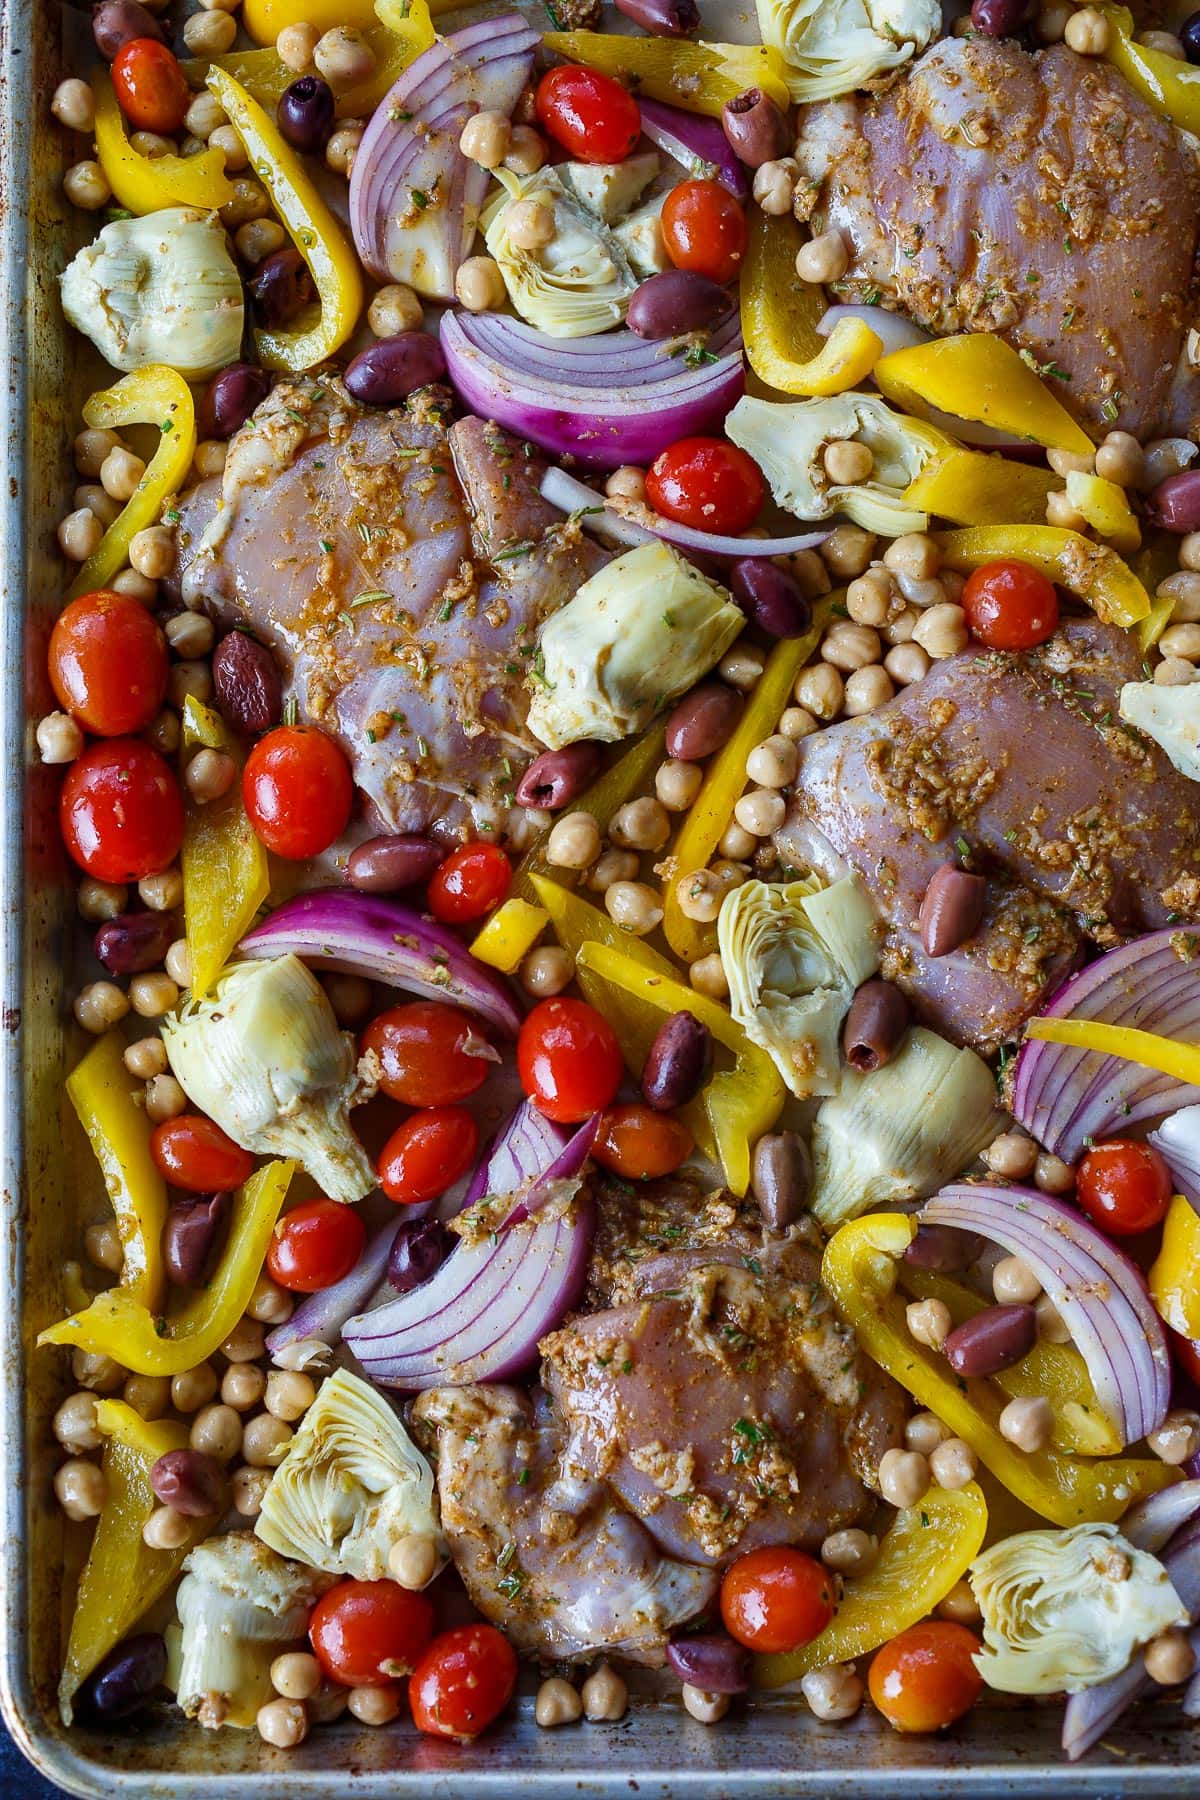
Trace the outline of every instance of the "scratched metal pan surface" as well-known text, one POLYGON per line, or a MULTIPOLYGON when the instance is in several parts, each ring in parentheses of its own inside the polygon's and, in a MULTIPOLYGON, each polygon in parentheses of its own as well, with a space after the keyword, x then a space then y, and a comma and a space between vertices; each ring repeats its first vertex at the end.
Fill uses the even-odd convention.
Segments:
MULTIPOLYGON (((32 721, 47 708, 43 651, 62 582, 52 530, 72 487, 67 450, 86 393, 103 382, 100 366, 62 322, 55 278, 82 238, 86 225, 63 204, 60 185, 68 147, 49 121, 48 98, 64 70, 63 37, 86 29, 83 19, 43 0, 2 0, 0 30, 4 77, 0 143, 1 350, 4 368, 6 452, 0 524, 4 777, 0 784, 4 896, 0 906, 3 1211, 7 1265, 0 1276, 0 1422, 3 1630, 0 1671, 4 1715, 19 1744, 44 1772, 72 1794, 157 1800, 233 1800, 286 1795, 288 1800, 462 1796, 464 1800, 558 1800, 638 1794, 644 1800, 803 1795, 939 1800, 944 1796, 1181 1796, 1198 1793, 1200 1738, 1170 1705, 1146 1710, 1082 1767, 1065 1767, 1058 1749, 1059 1709, 980 1709, 951 1737, 905 1741, 865 1715, 848 1727, 821 1727, 799 1702, 773 1697, 709 1730, 686 1717, 677 1703, 646 1698, 619 1724, 539 1733, 527 1692, 507 1725, 471 1750, 422 1739, 405 1726, 373 1732, 347 1722, 315 1731, 298 1753, 274 1753, 251 1732, 203 1732, 165 1710, 122 1735, 61 1728, 54 1702, 61 1647, 84 1546, 48 1499, 55 1457, 48 1419, 66 1388, 57 1358, 31 1354, 37 1331, 62 1311, 61 1264, 105 1205, 93 1162, 64 1100, 63 1073, 81 1047, 65 1001, 77 937, 70 880, 54 823, 55 778, 32 753, 32 721)), ((707 8, 709 35, 746 36, 746 13, 720 20, 707 8)))

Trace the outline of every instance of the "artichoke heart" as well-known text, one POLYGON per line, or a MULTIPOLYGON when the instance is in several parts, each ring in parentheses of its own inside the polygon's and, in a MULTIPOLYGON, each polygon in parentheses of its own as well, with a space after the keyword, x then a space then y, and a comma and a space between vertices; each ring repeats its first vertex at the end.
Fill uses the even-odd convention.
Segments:
POLYGON ((602 222, 570 194, 553 169, 545 168, 523 178, 501 169, 495 172, 502 186, 482 214, 487 248, 499 266, 514 310, 527 322, 548 335, 565 338, 592 335, 622 324, 630 298, 637 284, 623 249, 602 222), (538 202, 553 213, 554 233, 548 243, 534 251, 513 243, 509 228, 513 207, 520 201, 538 202))
POLYGON ((1189 1617, 1161 1561, 1127 1542, 1114 1524, 1094 1523, 1063 1530, 1035 1530, 1011 1536, 994 1545, 972 1564, 969 1579, 984 1618, 984 1650, 974 1661, 989 1686, 1000 1691, 1028 1695, 1081 1691, 1119 1675, 1141 1647, 1170 1627, 1188 1625, 1189 1617))
POLYGON ((746 396, 739 400, 726 420, 726 435, 756 460, 778 504, 805 521, 817 521, 837 513, 878 534, 891 537, 928 528, 929 515, 902 502, 903 491, 934 460, 957 448, 952 440, 932 426, 894 411, 879 399, 856 391, 827 397, 785 402, 771 402, 746 396), (832 484, 824 469, 823 455, 829 443, 856 438, 870 448, 875 463, 868 481, 851 485, 832 484))
POLYGON ((548 620, 542 631, 528 719, 529 728, 541 743, 556 749, 584 738, 612 743, 645 728, 660 709, 688 689, 716 664, 746 624, 744 615, 725 589, 702 574, 666 543, 645 543, 613 560, 579 588, 572 599, 548 620))
POLYGON ((1194 781, 1200 781, 1200 688, 1187 683, 1177 686, 1165 686, 1149 682, 1125 683, 1120 690, 1119 709, 1121 718, 1158 744, 1177 771, 1194 781))
POLYGON ((112 367, 128 372, 150 364, 164 364, 191 380, 202 380, 238 359, 241 350, 244 302, 242 285, 219 217, 190 208, 168 208, 141 216, 115 220, 104 227, 93 242, 81 249, 61 277, 61 298, 67 320, 90 339, 112 367))
POLYGON ((177 1013, 164 1019, 162 1035, 171 1068, 190 1099, 242 1147, 253 1152, 296 1159, 330 1198, 349 1203, 360 1200, 377 1185, 373 1167, 348 1123, 348 1106, 369 1095, 361 1090, 353 1036, 340 1031, 326 995, 306 965, 293 953, 271 960, 230 965, 205 1000, 185 1000, 177 1013))
POLYGON ((388 1550, 402 1538, 411 1535, 432 1538, 439 1552, 434 1574, 443 1566, 447 1555, 435 1505, 433 1471, 386 1399, 358 1376, 340 1369, 326 1381, 271 1479, 255 1529, 259 1538, 279 1553, 328 1572, 370 1581, 389 1577, 388 1550))
POLYGON ((785 77, 793 101, 805 103, 848 94, 867 85, 873 78, 904 65, 917 51, 925 48, 942 30, 942 11, 938 0, 756 0, 762 43, 778 50, 785 65, 785 77))
POLYGON ((748 881, 726 895, 717 924, 722 963, 729 983, 731 1011, 750 1039, 769 1053, 794 1096, 801 1099, 835 1094, 839 1079, 838 1033, 856 988, 879 968, 875 909, 857 877, 852 874, 826 888, 816 879, 798 880, 785 885, 748 881))

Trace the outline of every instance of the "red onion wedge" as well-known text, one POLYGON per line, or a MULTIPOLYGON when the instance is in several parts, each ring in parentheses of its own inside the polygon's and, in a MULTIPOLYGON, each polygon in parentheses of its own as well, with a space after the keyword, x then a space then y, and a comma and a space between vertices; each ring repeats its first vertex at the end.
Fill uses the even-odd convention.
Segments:
POLYGON ((1156 1556, 1175 1535, 1200 1515, 1200 1480, 1184 1480, 1146 1497, 1127 1512, 1121 1522, 1122 1535, 1136 1548, 1156 1556))
POLYGON ((535 1179, 554 1164, 571 1136, 565 1128, 548 1119, 531 1101, 525 1100, 516 1109, 481 1158, 464 1194, 462 1211, 489 1194, 516 1194, 526 1183, 535 1179))
POLYGON ((587 1160, 600 1125, 602 1114, 597 1112, 579 1126, 551 1164, 521 1192, 518 1202, 505 1219, 504 1228, 522 1223, 537 1213, 555 1198, 559 1183, 570 1180, 578 1174, 587 1160))
POLYGON ((1200 1212, 1200 1105, 1182 1107, 1168 1115, 1159 1129, 1149 1134, 1147 1141, 1160 1152, 1170 1169, 1177 1191, 1183 1193, 1196 1210, 1200 1212))
POLYGON ((749 200, 751 191, 746 169, 729 144, 719 120, 707 116, 688 113, 666 104, 639 97, 643 133, 662 151, 678 163, 691 178, 716 179, 743 204, 749 200))
MULTIPOLYGON (((344 1323, 360 1309, 385 1280, 389 1256, 399 1225, 396 1220, 390 1220, 370 1239, 354 1269, 340 1281, 329 1287, 304 1297, 288 1319, 267 1335, 266 1346, 271 1355, 302 1339, 318 1339, 330 1344, 336 1339, 344 1323)), ((428 1208, 406 1209, 406 1218, 428 1208)))
POLYGON ((240 942, 240 955, 251 958, 272 958, 292 952, 321 971, 356 973, 422 996, 464 1006, 511 1037, 518 1032, 522 1016, 504 980, 471 956, 459 939, 430 918, 385 897, 341 888, 305 892, 277 909, 240 942))
MULTIPOLYGON (((1073 1164, 1090 1142, 1159 1119, 1180 1108, 1200 1104, 1200 1089, 1117 1056, 1031 1039, 1022 1046, 1015 1067, 1012 1107, 1014 1117, 1050 1152, 1073 1164)), ((1045 1015, 1135 1027, 1185 1041, 1200 1039, 1200 962, 1179 949, 1200 951, 1200 925, 1164 928, 1105 954, 1068 981, 1042 1010, 1045 1015)))
POLYGON ((1170 1405, 1171 1367, 1165 1332, 1137 1267, 1080 1212, 1035 1190, 982 1183, 945 1188, 921 1210, 922 1223, 949 1225, 982 1235, 1025 1261, 1062 1317, 1087 1365, 1098 1402, 1119 1431, 1124 1444, 1135 1443, 1160 1424, 1170 1405))
POLYGON ((480 109, 509 115, 529 77, 539 35, 516 13, 477 22, 435 43, 403 72, 374 112, 355 156, 349 191, 350 224, 362 263, 382 281, 403 281, 430 298, 453 302, 455 272, 468 254, 490 178, 488 170, 462 156, 457 144, 466 119, 480 109))
POLYGON ((687 343, 645 339, 626 329, 568 340, 548 336, 507 315, 456 312, 443 315, 439 335, 451 382, 464 406, 556 456, 567 455, 609 470, 627 463, 647 464, 677 438, 716 431, 744 389, 740 326, 736 315, 719 324, 706 342, 707 363, 689 366, 687 343))
POLYGON ((613 502, 559 468, 547 469, 540 488, 543 498, 566 513, 579 514, 582 525, 610 541, 632 546, 657 536, 687 552, 723 559, 735 559, 788 555, 821 544, 829 535, 829 529, 781 538, 735 537, 704 533, 662 517, 643 507, 626 513, 613 502))

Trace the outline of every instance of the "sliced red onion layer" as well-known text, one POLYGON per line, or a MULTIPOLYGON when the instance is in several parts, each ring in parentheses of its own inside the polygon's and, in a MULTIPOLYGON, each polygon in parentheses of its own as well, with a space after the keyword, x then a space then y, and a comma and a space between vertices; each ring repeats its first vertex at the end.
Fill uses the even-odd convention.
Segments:
POLYGON ((1168 1115, 1159 1129, 1149 1134, 1147 1141, 1161 1153, 1169 1167, 1177 1190, 1185 1195, 1195 1209, 1200 1212, 1200 1105, 1185 1106, 1168 1115))
POLYGON ((1145 1497, 1126 1513, 1121 1522, 1122 1535, 1135 1547, 1156 1556, 1170 1540, 1200 1514, 1200 1479, 1183 1481, 1145 1497))
MULTIPOLYGON (((1012 1109, 1015 1118, 1049 1151, 1074 1164, 1089 1142, 1162 1118, 1165 1114, 1200 1103, 1200 1089, 1118 1057, 1032 1039, 1022 1046, 1016 1063, 1012 1109)), ((1200 961, 1178 955, 1179 942, 1200 939, 1200 925, 1161 929, 1105 954, 1069 980, 1043 1009, 1044 1014, 1136 1027, 1190 1042, 1200 1036, 1200 961)))
POLYGON ((403 72, 373 113, 355 157, 349 192, 351 230, 362 262, 382 281, 406 281, 426 295, 452 303, 456 270, 467 255, 490 179, 488 170, 462 156, 457 144, 466 119, 480 109, 509 115, 529 77, 538 34, 516 13, 479 22, 436 42, 403 72))
POLYGON ((516 1036, 522 1017, 504 980, 486 965, 473 958, 457 937, 431 919, 386 897, 340 888, 308 891, 279 907, 241 941, 239 954, 251 958, 271 958, 293 952, 320 970, 356 973, 414 993, 466 1007, 508 1035, 516 1036))
POLYGON ((677 438, 714 432, 744 390, 744 373, 739 322, 732 316, 713 331, 704 354, 715 359, 688 366, 685 347, 645 339, 626 329, 573 340, 550 337, 507 315, 454 312, 442 316, 440 339, 451 381, 463 405, 555 455, 568 455, 603 468, 648 463, 677 438))
POLYGON ((633 545, 658 537, 690 552, 725 559, 789 555, 820 544, 831 534, 828 529, 780 538, 722 536, 701 532, 653 514, 647 509, 640 510, 636 521, 622 513, 613 502, 559 468, 548 468, 539 489, 545 499, 565 513, 580 513, 582 525, 611 540, 633 545))
POLYGON ((588 1158, 601 1121, 601 1113, 597 1112, 580 1125, 549 1166, 537 1175, 521 1195, 518 1203, 504 1221, 504 1228, 521 1223, 533 1216, 554 1198, 558 1184, 572 1179, 581 1171, 588 1158))
MULTIPOLYGON (((354 1269, 338 1283, 304 1298, 285 1322, 274 1329, 266 1338, 266 1348, 271 1355, 302 1339, 318 1339, 330 1344, 336 1339, 342 1327, 366 1302, 385 1279, 389 1255, 400 1223, 392 1219, 370 1239, 354 1269)), ((405 1208, 407 1219, 426 1208, 405 1208)))
POLYGON ((692 178, 717 180, 742 203, 749 201, 751 189, 746 169, 730 146, 719 121, 708 116, 688 113, 663 103, 639 97, 643 133, 661 150, 682 166, 692 178))
POLYGON ((1120 1432, 1124 1444, 1135 1443, 1160 1424, 1170 1405, 1171 1367, 1164 1327, 1153 1307, 1139 1269, 1089 1221, 1070 1206, 1030 1189, 984 1184, 945 1187, 922 1211, 921 1220, 979 1233, 1028 1264, 1065 1323, 1088 1368, 1098 1402, 1120 1432))

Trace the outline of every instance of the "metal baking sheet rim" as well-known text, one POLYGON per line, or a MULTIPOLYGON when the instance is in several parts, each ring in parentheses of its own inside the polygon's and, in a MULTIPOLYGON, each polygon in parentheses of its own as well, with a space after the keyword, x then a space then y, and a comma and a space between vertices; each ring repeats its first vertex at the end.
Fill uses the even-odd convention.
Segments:
POLYGON ((51 883, 53 789, 34 772, 29 695, 37 696, 42 629, 55 601, 54 561, 45 544, 51 497, 66 498, 61 444, 71 427, 54 408, 32 410, 37 358, 48 368, 55 403, 68 403, 60 377, 74 356, 44 273, 64 260, 55 237, 67 228, 46 195, 56 192, 59 169, 37 181, 37 127, 59 68, 60 12, 38 1, 6 0, 0 12, 0 284, 0 349, 5 381, 6 490, 0 510, 0 670, 5 777, 0 784, 0 847, 4 892, 0 913, 0 1192, 8 1266, 0 1290, 0 1508, 0 1707, 12 1735, 32 1763, 71 1794, 156 1800, 244 1800, 283 1793, 301 1800, 418 1795, 471 1800, 511 1800, 517 1784, 534 1800, 639 1795, 654 1800, 832 1794, 882 1800, 952 1796, 1182 1796, 1198 1791, 1200 1738, 1160 1706, 1094 1760, 1068 1767, 1060 1758, 1057 1709, 983 1710, 961 1731, 940 1739, 903 1740, 866 1715, 849 1727, 824 1727, 786 1696, 762 1700, 713 1731, 687 1718, 677 1704, 642 1703, 621 1724, 542 1733, 525 1694, 511 1724, 473 1748, 443 1744, 403 1729, 376 1733, 346 1723, 316 1731, 299 1753, 272 1752, 251 1733, 204 1733, 163 1713, 121 1736, 61 1728, 54 1705, 60 1572, 45 1545, 62 1536, 47 1504, 47 1402, 29 1355, 36 1329, 29 1275, 63 1213, 64 1142, 48 1100, 62 1086, 62 972, 70 909, 64 872, 51 883), (34 437, 50 428, 60 448, 43 461, 31 454, 34 437))

